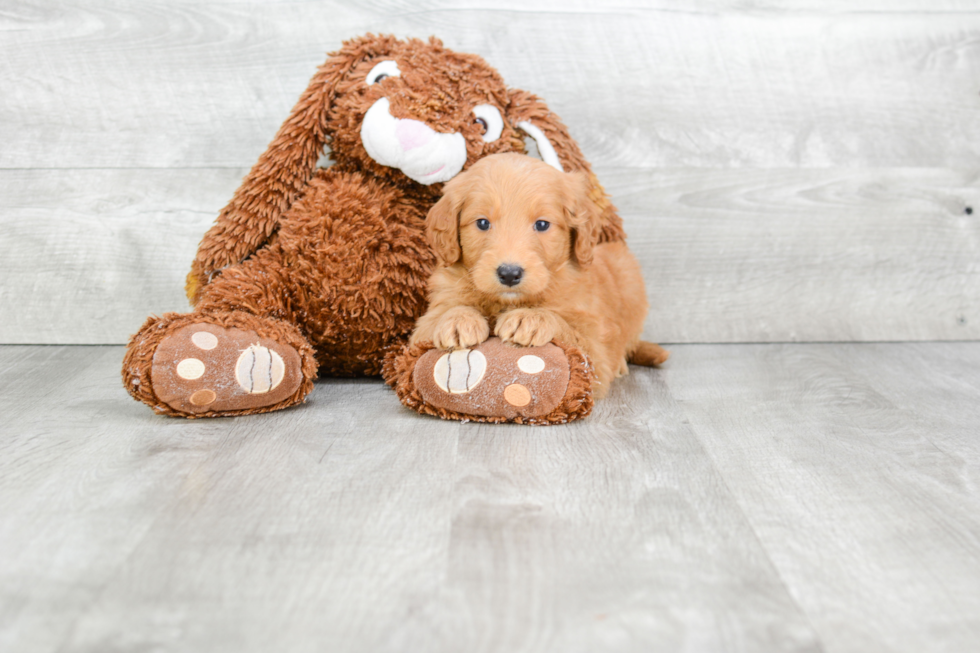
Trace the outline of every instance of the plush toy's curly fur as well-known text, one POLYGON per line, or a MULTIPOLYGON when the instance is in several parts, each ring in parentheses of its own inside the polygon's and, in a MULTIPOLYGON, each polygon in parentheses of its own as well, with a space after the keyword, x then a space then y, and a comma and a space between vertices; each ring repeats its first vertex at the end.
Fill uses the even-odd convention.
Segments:
POLYGON ((224 324, 248 316, 242 326, 263 335, 288 334, 287 342, 302 355, 305 381, 299 393, 288 401, 239 413, 267 412, 301 401, 317 372, 309 361, 312 351, 322 374, 333 375, 379 375, 385 353, 403 345, 425 307, 426 283, 435 261, 423 234, 426 213, 439 198, 442 184, 421 185, 396 168, 379 164, 367 152, 359 134, 365 114, 379 98, 387 97, 392 117, 422 121, 439 133, 461 133, 466 143, 466 167, 494 152, 525 152, 519 122, 530 121, 548 137, 566 171, 583 170, 593 182, 591 196, 602 215, 602 241, 624 239, 620 219, 564 125, 537 96, 506 87, 499 74, 479 56, 448 51, 438 39, 422 40, 369 35, 346 42, 320 67, 282 127, 202 241, 186 282, 194 313, 150 318, 131 340, 123 368, 123 381, 132 395, 162 413, 185 414, 164 405, 154 394, 149 374, 155 344, 168 334, 194 321, 224 324), (486 143, 472 112, 479 103, 498 107, 505 123, 499 139, 486 143), (381 60, 395 60, 402 74, 368 85, 364 77, 381 60), (334 165, 319 170, 316 162, 328 145, 334 165))

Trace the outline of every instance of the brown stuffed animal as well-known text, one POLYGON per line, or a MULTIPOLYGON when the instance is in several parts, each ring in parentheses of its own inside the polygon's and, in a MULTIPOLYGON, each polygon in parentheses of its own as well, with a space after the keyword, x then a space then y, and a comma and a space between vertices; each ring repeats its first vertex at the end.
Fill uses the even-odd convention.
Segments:
MULTIPOLYGON (((523 135, 534 137, 544 160, 564 171, 591 169, 565 127, 540 99, 524 91, 507 88, 499 74, 478 56, 448 51, 441 42, 368 35, 345 42, 319 69, 276 136, 203 239, 186 282, 194 312, 151 317, 131 339, 123 363, 123 383, 132 396, 162 414, 196 417, 266 412, 297 404, 310 392, 317 372, 332 376, 378 375, 389 352, 386 377, 409 407, 447 417, 481 417, 458 400, 450 408, 432 407, 407 376, 425 349, 403 350, 417 318, 425 312, 426 283, 435 261, 424 236, 424 217, 439 197, 442 184, 483 156, 499 152, 525 152, 523 135), (327 145, 334 164, 322 170, 316 164, 327 145)), ((541 388, 541 400, 525 402, 536 414, 508 409, 490 420, 565 421, 587 413, 591 406, 589 369, 581 355, 558 344, 546 353, 563 371, 564 387, 541 388)), ((620 220, 594 175, 592 197, 603 215, 603 241, 624 238, 620 220)), ((488 352, 490 369, 507 367, 500 353, 488 352)))

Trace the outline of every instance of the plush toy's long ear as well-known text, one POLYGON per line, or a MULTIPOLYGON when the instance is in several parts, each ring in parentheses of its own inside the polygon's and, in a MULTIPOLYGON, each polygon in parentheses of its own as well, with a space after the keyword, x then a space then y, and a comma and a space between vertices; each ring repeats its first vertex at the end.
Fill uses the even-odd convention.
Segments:
POLYGON ((368 35, 346 42, 340 50, 333 53, 318 70, 272 141, 202 240, 187 280, 186 291, 191 303, 195 304, 212 277, 224 267, 240 262, 260 248, 276 230, 281 216, 299 196, 314 173, 325 144, 327 115, 336 95, 336 86, 364 58, 388 51, 397 40, 393 37, 368 35))
POLYGON ((565 172, 580 171, 586 175, 589 183, 588 195, 594 205, 599 242, 625 240, 621 219, 607 194, 567 128, 556 114, 550 111, 544 101, 529 92, 517 89, 509 89, 510 104, 507 110, 507 121, 534 139, 545 162, 565 172))
POLYGON ((535 140, 543 160, 558 169, 567 172, 579 170, 591 171, 589 166, 577 144, 571 137, 567 129, 558 116, 551 112, 542 100, 529 92, 517 89, 508 89, 510 104, 507 110, 507 119, 513 125, 535 140))
POLYGON ((453 182, 449 182, 444 189, 444 193, 441 199, 429 210, 426 220, 426 235, 432 249, 441 265, 450 266, 458 262, 462 255, 459 239, 459 217, 462 204, 458 193, 453 191, 453 182))
POLYGON ((589 195, 591 184, 587 173, 579 171, 568 174, 563 195, 563 207, 568 223, 571 228, 571 246, 573 258, 580 267, 586 267, 592 264, 594 249, 602 233, 601 217, 589 195))

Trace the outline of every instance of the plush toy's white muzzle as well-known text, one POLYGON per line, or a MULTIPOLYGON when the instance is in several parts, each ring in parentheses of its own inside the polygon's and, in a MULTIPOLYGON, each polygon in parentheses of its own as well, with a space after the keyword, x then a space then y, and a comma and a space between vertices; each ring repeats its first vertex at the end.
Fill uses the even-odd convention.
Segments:
POLYGON ((361 139, 369 156, 379 164, 400 169, 406 176, 423 185, 448 181, 461 171, 466 161, 467 155, 465 138, 459 133, 446 134, 437 132, 424 123, 416 120, 394 118, 389 112, 390 104, 388 98, 381 98, 373 104, 364 117, 361 129, 361 139))

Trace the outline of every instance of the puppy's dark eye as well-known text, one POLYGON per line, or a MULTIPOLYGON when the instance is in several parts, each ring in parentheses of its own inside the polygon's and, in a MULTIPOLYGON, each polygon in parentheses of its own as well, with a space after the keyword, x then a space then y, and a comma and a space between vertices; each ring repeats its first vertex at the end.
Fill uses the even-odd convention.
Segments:
POLYGON ((381 73, 374 78, 371 83, 377 83, 389 77, 389 75, 384 73, 381 73))
POLYGON ((476 220, 475 224, 480 231, 487 231, 490 227, 490 221, 484 218, 481 218, 476 220))
POLYGON ((550 222, 543 220, 537 220, 534 224, 534 230, 540 232, 547 231, 550 227, 550 222))
POLYGON ((476 117, 475 121, 481 128, 481 135, 486 135, 488 131, 488 124, 485 119, 481 117, 476 117))

